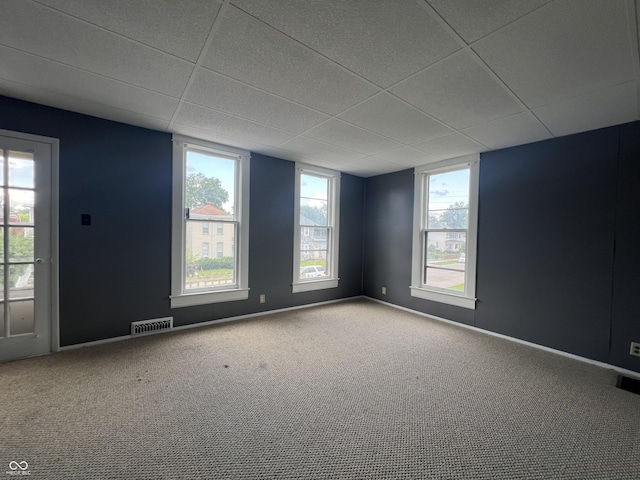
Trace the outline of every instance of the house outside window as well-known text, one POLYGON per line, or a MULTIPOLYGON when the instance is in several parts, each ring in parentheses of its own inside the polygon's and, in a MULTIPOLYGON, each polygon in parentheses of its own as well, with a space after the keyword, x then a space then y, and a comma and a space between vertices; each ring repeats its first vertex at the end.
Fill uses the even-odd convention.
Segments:
POLYGON ((411 292, 412 296, 473 309, 475 305, 475 281, 477 213, 479 159, 478 155, 474 155, 415 168, 413 248, 412 253, 412 279, 411 292))
POLYGON ((173 186, 172 280, 171 307, 179 307, 244 299, 248 298, 248 239, 249 205, 249 153, 238 149, 200 140, 174 135, 173 186), (210 223, 215 223, 217 232, 223 231, 216 239, 216 258, 226 258, 226 262, 215 262, 210 258, 209 227, 210 223))

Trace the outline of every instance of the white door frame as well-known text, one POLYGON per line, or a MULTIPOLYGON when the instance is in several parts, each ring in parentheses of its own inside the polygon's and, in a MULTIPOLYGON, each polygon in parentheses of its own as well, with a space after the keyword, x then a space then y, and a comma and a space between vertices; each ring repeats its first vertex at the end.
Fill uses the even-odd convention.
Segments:
POLYGON ((59 196, 59 140, 55 138, 0 129, 0 136, 5 137, 48 144, 51 146, 51 203, 49 211, 50 215, 50 239, 51 253, 50 276, 49 280, 51 297, 50 308, 51 348, 51 352, 56 352, 60 350, 59 315, 59 196))

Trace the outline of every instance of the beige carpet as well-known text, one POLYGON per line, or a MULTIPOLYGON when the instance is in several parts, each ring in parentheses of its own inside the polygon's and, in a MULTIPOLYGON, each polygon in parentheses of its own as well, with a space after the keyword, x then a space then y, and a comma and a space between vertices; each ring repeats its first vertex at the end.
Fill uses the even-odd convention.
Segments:
POLYGON ((236 322, 119 342, 0 365, 0 478, 27 478, 7 475, 9 463, 26 461, 32 479, 189 479, 365 479, 640 479, 640 396, 615 388, 616 373, 360 299, 236 322))

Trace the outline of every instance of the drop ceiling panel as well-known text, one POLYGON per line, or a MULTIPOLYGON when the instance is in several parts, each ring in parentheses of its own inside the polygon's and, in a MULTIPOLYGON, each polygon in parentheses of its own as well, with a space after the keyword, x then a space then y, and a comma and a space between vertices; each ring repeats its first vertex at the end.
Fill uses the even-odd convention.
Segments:
POLYGON ((163 131, 167 129, 169 121, 144 115, 127 110, 117 108, 107 105, 96 103, 89 100, 63 94, 6 80, 0 79, 0 95, 18 98, 27 101, 105 119, 141 127, 163 131))
POLYGON ((363 154, 351 151, 345 149, 308 138, 302 137, 297 137, 282 144, 278 148, 292 153, 301 155, 312 160, 319 158, 327 161, 344 163, 348 163, 364 157, 363 154))
POLYGON ((415 145, 415 148, 419 149, 436 157, 443 159, 466 155, 474 153, 479 153, 488 150, 487 148, 459 133, 455 133, 446 136, 420 143, 415 145))
POLYGON ((427 164, 439 160, 439 158, 419 150, 409 147, 402 147, 395 149, 375 155, 376 158, 396 164, 405 167, 413 167, 427 164))
POLYGON ((345 71, 341 68, 316 54, 285 35, 233 7, 229 7, 227 11, 203 65, 208 68, 298 103, 331 114, 336 114, 348 107, 366 99, 377 91, 375 87, 345 71))
MULTIPOLYGON (((178 104, 178 100, 173 98, 105 77, 94 74, 9 48, 0 46, 0 57, 4 60, 0 65, 0 78, 28 86, 75 98, 74 106, 83 100, 166 120, 170 120, 178 104), (11 69, 7 65, 14 65, 11 69)), ((58 108, 71 109, 69 105, 63 104, 56 104, 58 108)))
POLYGON ((635 82, 631 82, 572 98, 568 100, 536 109, 535 113, 548 128, 556 135, 567 135, 637 120, 639 119, 638 111, 637 86, 635 82))
POLYGON ((529 143, 546 139, 553 137, 546 128, 529 112, 524 112, 519 114, 514 115, 463 130, 466 135, 492 149, 496 149, 529 143))
POLYGON ((172 128, 172 133, 175 133, 199 139, 207 140, 253 152, 259 152, 273 147, 267 146, 254 141, 250 138, 229 137, 222 134, 219 131, 210 129, 203 129, 180 124, 175 124, 172 128))
POLYGON ((281 0, 277 2, 265 2, 261 0, 233 0, 234 4, 270 25, 378 85, 387 87, 460 48, 457 42, 415 0, 381 0, 337 2, 333 0, 318 0, 311 2, 301 2, 297 0, 281 0))
POLYGON ((201 68, 197 74, 186 98, 190 102, 209 107, 254 121, 298 133, 302 132, 317 125, 331 117, 326 115, 296 104, 224 76, 201 68))
POLYGON ((173 96, 180 97, 186 85, 192 70, 192 65, 182 60, 107 32, 49 9, 43 6, 20 0, 3 0, 3 12, 0 18, 0 44, 8 46, 96 73, 173 96))
POLYGON ((567 97, 591 91, 632 79, 634 75, 633 64, 634 60, 626 5, 623 1, 584 0, 565 0, 551 3, 476 44, 474 49, 515 93, 531 108, 553 103, 567 97))
POLYGON ((117 33, 185 59, 195 62, 205 44, 208 35, 220 7, 218 3, 208 0, 146 0, 142 1, 120 0, 36 0, 41 3, 117 33))
POLYGON ((493 0, 489 1, 467 0, 426 0, 466 42, 471 43, 531 12, 550 1, 551 0, 493 0))
POLYGON ((400 144, 391 140, 382 137, 337 119, 333 119, 306 132, 305 136, 331 144, 365 154, 371 154, 401 146, 400 144))
POLYGON ((522 111, 520 106, 468 52, 461 52, 446 59, 390 89, 392 93, 445 123, 457 129, 468 127, 509 115, 522 111))
POLYGON ((341 114, 340 118, 366 129, 405 144, 409 144, 452 133, 453 130, 391 95, 384 93, 371 98, 341 114))
POLYGON ((188 103, 184 103, 181 108, 174 123, 194 127, 205 130, 211 130, 213 134, 227 137, 235 139, 252 141, 269 146, 276 146, 280 143, 292 138, 295 134, 253 122, 200 106, 188 103))

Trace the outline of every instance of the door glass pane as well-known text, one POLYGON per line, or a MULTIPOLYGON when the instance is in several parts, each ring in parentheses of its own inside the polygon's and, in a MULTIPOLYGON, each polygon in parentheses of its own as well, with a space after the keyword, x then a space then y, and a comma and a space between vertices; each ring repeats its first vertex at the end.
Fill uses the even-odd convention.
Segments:
POLYGON ((0 301, 0 338, 4 337, 4 329, 5 325, 4 318, 4 303, 0 301))
POLYGON ((32 299, 28 301, 9 302, 10 316, 10 335, 15 335, 34 332, 34 303, 32 299))
POLYGON ((4 185, 5 184, 4 179, 4 157, 5 151, 2 149, 0 149, 0 185, 4 185))
POLYGON ((324 226, 328 225, 328 208, 329 178, 306 174, 301 174, 300 179, 300 225, 315 225, 324 226))
POLYGON ((34 191, 28 191, 11 189, 9 190, 10 204, 10 211, 9 222, 10 224, 33 225, 34 221, 34 191))
POLYGON ((9 185, 15 187, 34 188, 34 158, 32 153, 12 151, 9 151, 9 185))
POLYGON ((235 200, 236 190, 235 185, 237 160, 221 158, 209 153, 197 151, 187 151, 186 160, 185 207, 190 209, 190 219, 213 219, 234 220, 235 211, 235 200))
POLYGON ((9 262, 34 262, 34 229, 31 227, 12 227, 8 229, 9 235, 9 262))
POLYGON ((5 297, 4 290, 4 266, 0 266, 0 300, 4 300, 4 295, 5 297))
POLYGON ((29 297, 29 298, 34 296, 34 268, 33 264, 11 265, 9 267, 10 278, 9 291, 11 299, 29 297))
POLYGON ((185 243, 186 247, 184 291, 200 289, 222 287, 236 284, 235 265, 235 238, 238 224, 232 223, 224 224, 223 235, 216 237, 216 252, 212 255, 210 242, 202 241, 205 237, 202 233, 201 222, 187 220, 186 225, 186 232, 185 243))

